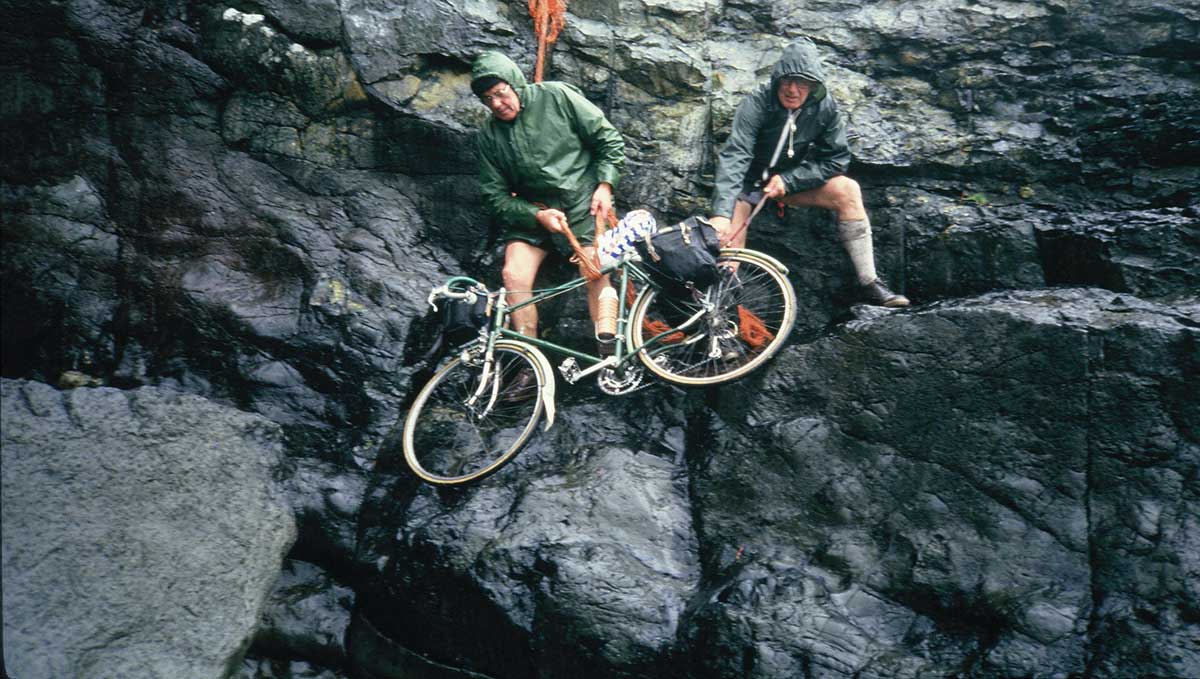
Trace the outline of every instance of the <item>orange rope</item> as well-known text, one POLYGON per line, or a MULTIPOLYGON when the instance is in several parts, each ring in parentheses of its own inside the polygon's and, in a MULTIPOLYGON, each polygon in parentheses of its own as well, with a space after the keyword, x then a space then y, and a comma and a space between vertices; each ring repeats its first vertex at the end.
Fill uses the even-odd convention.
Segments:
POLYGON ((593 281, 598 280, 602 276, 597 258, 593 248, 593 253, 590 257, 585 254, 581 245, 569 228, 562 232, 575 254, 569 259, 572 262, 580 265, 582 276, 589 281, 593 281))
POLYGON ((534 25, 538 38, 538 53, 534 77, 534 83, 541 82, 543 78, 545 56, 550 45, 555 42, 565 23, 566 0, 528 0, 529 15, 534 19, 534 25))
MULTIPOLYGON (((670 330, 670 326, 663 321, 656 319, 650 319, 648 318, 643 320, 642 329, 644 330, 646 339, 656 336, 670 330)), ((626 305, 631 308, 636 300, 636 293, 633 285, 631 281, 627 281, 626 292, 626 305)), ((676 343, 684 340, 686 335, 682 332, 676 332, 662 338, 660 341, 668 343, 676 343)))
POLYGON ((760 318, 742 305, 738 305, 739 333, 744 341, 755 351, 759 351, 773 339, 774 335, 767 328, 760 318))

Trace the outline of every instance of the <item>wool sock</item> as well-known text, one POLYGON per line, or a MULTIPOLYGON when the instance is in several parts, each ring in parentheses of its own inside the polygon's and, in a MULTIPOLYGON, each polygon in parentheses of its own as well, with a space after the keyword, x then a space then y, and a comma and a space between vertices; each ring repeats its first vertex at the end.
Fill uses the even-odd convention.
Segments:
POLYGON ((877 279, 874 263, 871 230, 869 217, 857 220, 838 221, 839 237, 854 267, 860 285, 868 285, 877 279))

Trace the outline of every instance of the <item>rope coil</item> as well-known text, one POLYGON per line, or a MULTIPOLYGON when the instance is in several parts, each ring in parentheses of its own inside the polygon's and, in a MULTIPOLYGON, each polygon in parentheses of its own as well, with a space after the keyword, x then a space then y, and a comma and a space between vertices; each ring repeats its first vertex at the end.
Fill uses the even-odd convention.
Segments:
POLYGON ((535 31, 538 37, 538 52, 534 76, 534 83, 542 82, 544 71, 544 62, 549 47, 557 40, 558 36, 565 24, 566 0, 528 0, 529 15, 533 18, 535 31))

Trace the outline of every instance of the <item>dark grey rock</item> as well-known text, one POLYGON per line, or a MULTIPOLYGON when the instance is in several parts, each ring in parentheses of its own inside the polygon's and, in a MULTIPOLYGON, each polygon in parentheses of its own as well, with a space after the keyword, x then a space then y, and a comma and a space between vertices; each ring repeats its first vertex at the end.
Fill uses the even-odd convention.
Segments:
POLYGON ((346 675, 337 672, 302 660, 292 661, 271 659, 247 658, 234 674, 230 675, 230 679, 347 679, 346 675))
POLYGON ((3 461, 4 629, 6 670, 16 677, 128 676, 153 677, 223 677, 241 660, 295 533, 293 521, 273 478, 280 462, 280 429, 263 418, 221 407, 194 396, 182 396, 147 387, 130 393, 106 388, 61 392, 39 383, 3 380, 3 461))
POLYGON ((1098 286, 1147 298, 1170 298, 1200 288, 1200 220, 1194 210, 1174 208, 1170 209, 1117 212, 1084 212, 1080 214, 1057 215, 1036 226, 1048 283, 1098 286))
POLYGON ((474 488, 438 492, 426 487, 406 494, 396 541, 382 543, 387 600, 381 591, 365 610, 364 631, 376 630, 413 653, 441 664, 489 675, 520 676, 536 671, 546 676, 642 676, 669 665, 680 621, 699 570, 681 454, 676 455, 638 432, 679 429, 679 414, 646 406, 658 399, 642 395, 621 407, 628 417, 605 419, 598 404, 581 403, 564 408, 555 427, 535 441, 504 471, 474 488), (437 583, 448 580, 458 583, 449 597, 437 583), (458 637, 467 643, 446 643, 458 637))
MULTIPOLYGON (((537 45, 525 3, 360 0, 240 3, 69 0, 0 8, 0 208, 3 374, 71 387, 155 385, 261 414, 284 427, 285 463, 277 473, 297 514, 299 537, 293 554, 356 593, 343 667, 260 643, 238 671, 252 677, 409 676, 850 676, 1195 676, 1195 486, 1196 399, 1182 375, 1196 375, 1198 123, 1197 10, 1190 2, 927 2, 918 7, 840 3, 579 0, 570 4, 566 27, 547 58, 547 77, 577 84, 625 134, 629 163, 616 199, 621 210, 649 206, 666 222, 707 211, 714 161, 741 98, 765 79, 784 45, 803 33, 815 38, 849 126, 853 176, 864 187, 881 275, 923 307, 902 314, 853 306, 854 281, 830 214, 812 209, 759 216, 749 238, 787 265, 801 304, 794 346, 764 371, 729 387, 683 395, 659 386, 622 400, 601 399, 583 385, 561 390, 564 419, 487 484, 460 492, 417 489, 387 435, 431 366, 421 363, 437 328, 424 301, 430 286, 461 272, 499 283, 477 184, 472 130, 488 113, 468 91, 468 64, 483 49, 501 49, 531 74, 537 45), (617 500, 642 508, 664 497, 663 525, 631 521, 617 500), (1047 291, 1053 285, 1086 285, 1109 292, 1047 291), (505 550, 480 547, 487 527, 505 550)), ((544 335, 584 349, 591 345, 580 299, 546 304, 544 335)), ((332 628, 324 622, 290 637, 298 649, 332 628)), ((544 280, 570 275, 560 262, 544 280)))
POLYGON ((214 9, 207 15, 203 33, 205 53, 219 71, 250 89, 275 91, 290 99, 310 117, 322 117, 365 101, 366 93, 344 53, 339 50, 315 50, 294 41, 274 28, 265 15, 243 12, 233 8, 214 9))
POLYGON ((291 0, 264 0, 258 3, 286 33, 302 43, 338 44, 342 37, 342 23, 338 0, 305 0, 298 2, 291 0))
POLYGON ((1184 677, 1200 667, 1200 660, 1182 639, 1195 632, 1195 622, 1171 614, 1139 621, 1133 600, 1177 601, 1165 610, 1189 611, 1197 601, 1187 574, 1199 535, 1190 517, 1196 494, 1177 485, 1197 472, 1200 444, 1188 423, 1197 399, 1182 395, 1195 368, 1196 316, 1094 289, 995 294, 909 313, 884 313, 848 324, 843 331, 785 354, 752 391, 734 384, 710 426, 717 444, 693 456, 694 495, 707 571, 719 584, 696 616, 693 637, 705 669, 715 665, 719 676, 782 676, 808 665, 836 676, 910 676, 953 669, 989 676, 1012 676, 1036 669, 1037 677, 1095 672, 1097 676, 1120 676, 1142 666, 1155 675, 1184 677), (1142 558, 1169 566, 1133 596, 1142 558), (1144 624, 1155 631, 1134 632, 1140 652, 1115 640, 1144 624))
POLYGON ((255 650, 277 658, 303 658, 322 667, 343 667, 345 659, 346 634, 354 602, 354 591, 340 585, 319 567, 303 561, 289 560, 284 565, 281 576, 267 602, 255 640, 255 650))

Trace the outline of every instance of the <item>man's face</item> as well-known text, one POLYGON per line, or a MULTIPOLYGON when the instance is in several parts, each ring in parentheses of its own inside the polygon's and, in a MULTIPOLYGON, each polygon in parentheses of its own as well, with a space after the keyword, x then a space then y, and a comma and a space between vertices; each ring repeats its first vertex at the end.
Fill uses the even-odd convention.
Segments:
POLYGON ((516 93, 507 82, 500 82, 487 90, 480 98, 484 105, 488 107, 496 119, 507 122, 514 120, 521 109, 521 103, 516 93))
POLYGON ((778 99, 785 109, 792 110, 798 109, 803 105, 816 83, 797 77, 782 77, 779 82, 777 93, 778 99))

